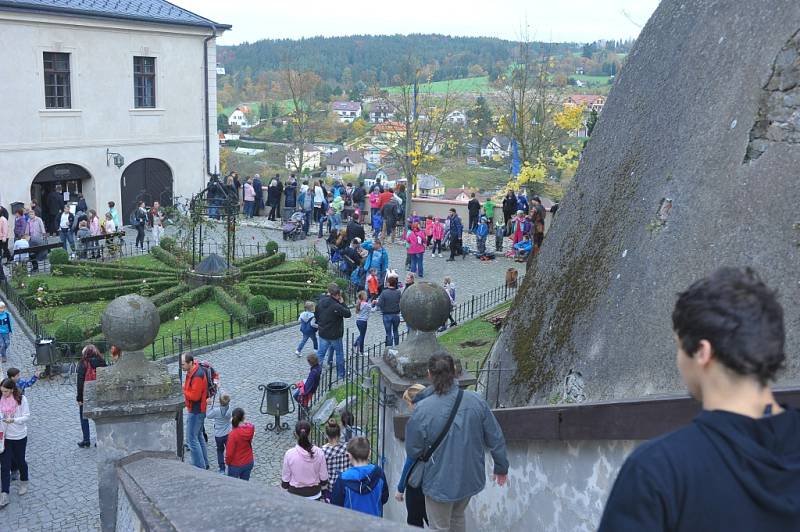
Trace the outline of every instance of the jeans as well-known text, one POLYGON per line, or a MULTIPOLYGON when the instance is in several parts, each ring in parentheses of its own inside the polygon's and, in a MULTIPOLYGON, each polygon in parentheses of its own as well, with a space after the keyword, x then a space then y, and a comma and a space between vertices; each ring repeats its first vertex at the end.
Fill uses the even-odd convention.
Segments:
POLYGON ((477 247, 478 253, 483 256, 486 252, 486 243, 487 237, 482 237, 477 239, 477 247))
POLYGON ((225 449, 228 437, 228 435, 222 437, 215 437, 217 457, 218 467, 220 472, 225 472, 225 449))
POLYGON ((359 335, 355 341, 354 346, 358 352, 363 353, 364 349, 364 345, 365 337, 367 329, 368 321, 364 320, 357 320, 356 323, 359 333, 359 335))
POLYGON ((27 441, 27 437, 17 440, 5 439, 5 451, 0 456, 0 483, 2 492, 8 494, 10 489, 10 480, 12 463, 16 464, 20 472, 20 481, 29 481, 28 472, 28 466, 25 457, 27 441))
POLYGON ((206 469, 209 465, 208 461, 206 444, 202 434, 203 426, 205 418, 205 413, 190 413, 186 412, 186 441, 191 452, 192 462, 195 466, 202 469, 206 469))
POLYGON ((59 234, 61 243, 63 248, 69 253, 75 251, 75 246, 74 235, 70 229, 59 229, 59 234), (68 248, 67 243, 70 243, 68 248))
POLYGON ((313 332, 309 334, 303 334, 303 337, 297 348, 297 352, 302 352, 303 349, 308 340, 311 339, 315 351, 318 349, 318 342, 316 332, 313 332))
POLYGON ((253 201, 244 201, 244 212, 246 217, 251 218, 253 217, 254 212, 255 202, 253 201))
POLYGON ((399 334, 400 314, 383 314, 383 322, 386 333, 386 339, 385 341, 387 346, 399 345, 399 334))
POLYGON ((228 476, 241 479, 247 481, 250 479, 250 475, 254 465, 253 461, 245 466, 228 466, 228 476))
POLYGON ((319 337, 319 346, 317 354, 321 364, 325 362, 327 353, 331 352, 331 357, 332 359, 335 352, 336 359, 337 377, 340 379, 344 378, 345 374, 345 365, 344 356, 343 341, 341 337, 336 339, 327 339, 319 337))
POLYGON ((311 211, 304 211, 304 221, 303 230, 306 235, 309 233, 310 225, 311 221, 312 213, 311 211))
POLYGON ((419 278, 423 278, 423 262, 424 252, 420 253, 410 254, 411 262, 409 271, 415 273, 419 278))
POLYGON ((79 413, 82 432, 82 442, 86 443, 90 443, 90 431, 89 420, 83 416, 83 405, 79 405, 79 413))
POLYGON ((463 532, 466 530, 465 523, 465 512, 470 500, 470 497, 453 502, 439 502, 425 495, 425 502, 429 525, 431 530, 458 532, 463 532))
POLYGON ((135 245, 143 249, 144 240, 145 236, 145 224, 139 224, 135 226, 137 234, 135 241, 135 245))
POLYGON ((337 230, 337 231, 341 228, 342 220, 341 214, 333 214, 330 218, 332 229, 337 230))
POLYGON ((0 333, 0 355, 4 359, 7 355, 7 351, 10 346, 11 338, 11 333, 0 333))
POLYGON ((433 254, 441 254, 442 248, 442 240, 440 239, 438 240, 433 240, 433 244, 432 251, 433 254))

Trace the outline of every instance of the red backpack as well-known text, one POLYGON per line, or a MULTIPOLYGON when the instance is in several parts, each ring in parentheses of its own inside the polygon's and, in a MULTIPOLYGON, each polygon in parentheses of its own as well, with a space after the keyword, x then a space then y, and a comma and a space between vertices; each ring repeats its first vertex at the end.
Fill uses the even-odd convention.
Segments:
POLYGON ((86 382, 91 381, 95 381, 96 379, 96 368, 92 366, 90 362, 86 363, 84 363, 85 367, 85 380, 86 382))

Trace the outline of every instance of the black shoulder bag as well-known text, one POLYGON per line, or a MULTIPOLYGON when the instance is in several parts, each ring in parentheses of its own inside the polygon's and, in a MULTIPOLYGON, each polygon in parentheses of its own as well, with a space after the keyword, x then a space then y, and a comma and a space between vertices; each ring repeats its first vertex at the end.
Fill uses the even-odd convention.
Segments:
POLYGON ((421 487, 424 468, 420 463, 428 462, 449 431, 459 408, 463 395, 463 390, 459 388, 455 402, 448 419, 443 429, 437 438, 415 461, 409 470, 406 481, 407 485, 413 488, 417 488, 421 487))

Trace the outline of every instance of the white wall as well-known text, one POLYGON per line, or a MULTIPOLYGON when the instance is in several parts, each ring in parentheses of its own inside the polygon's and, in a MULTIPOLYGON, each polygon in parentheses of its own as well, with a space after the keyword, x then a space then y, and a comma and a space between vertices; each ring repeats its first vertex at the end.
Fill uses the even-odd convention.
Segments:
POLYGON ((84 193, 90 206, 113 200, 120 204, 120 179, 126 166, 141 158, 150 157, 161 159, 172 169, 174 195, 188 196, 202 188, 206 182, 204 146, 204 111, 208 119, 207 134, 211 137, 211 171, 220 164, 216 138, 216 54, 212 39, 208 52, 209 109, 203 109, 203 40, 210 29, 7 12, 0 12, 0 43, 7 53, 0 55, 0 72, 4 72, 2 95, 3 118, 0 122, 0 202, 29 201, 31 183, 39 171, 53 164, 72 163, 81 165, 92 174, 92 180, 83 183, 84 193), (45 110, 42 55, 44 51, 70 52, 72 110, 45 110), (156 109, 134 109, 133 58, 136 54, 156 57, 156 109), (125 165, 120 169, 106 164, 106 148, 124 155, 125 165))

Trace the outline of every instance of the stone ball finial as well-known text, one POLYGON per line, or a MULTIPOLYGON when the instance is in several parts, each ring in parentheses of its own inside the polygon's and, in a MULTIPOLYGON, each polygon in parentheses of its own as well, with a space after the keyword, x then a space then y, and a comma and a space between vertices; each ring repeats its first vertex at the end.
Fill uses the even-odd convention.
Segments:
POLYGON ((101 324, 104 335, 108 342, 117 346, 124 351, 136 351, 141 350, 152 343, 158 333, 160 325, 160 319, 158 311, 154 304, 147 298, 136 294, 131 294, 118 297, 108 304, 101 317, 101 324))
POLYGON ((433 332, 446 322, 450 309, 450 299, 443 287, 435 284, 423 281, 418 281, 404 291, 400 303, 401 313, 409 328, 420 331, 433 332))

